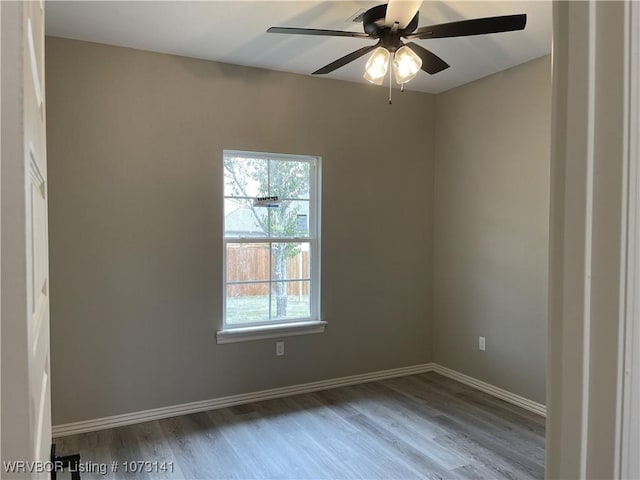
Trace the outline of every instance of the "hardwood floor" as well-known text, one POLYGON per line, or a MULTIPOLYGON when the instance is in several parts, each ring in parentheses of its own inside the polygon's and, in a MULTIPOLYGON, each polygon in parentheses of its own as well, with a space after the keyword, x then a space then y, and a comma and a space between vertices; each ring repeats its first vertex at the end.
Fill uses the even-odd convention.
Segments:
MULTIPOLYGON (((436 478, 527 479, 544 477, 544 418, 502 401, 435 373, 427 373, 193 414, 135 425, 56 439, 59 455, 81 452, 82 478, 249 479, 398 479, 436 478), (154 473, 124 472, 135 461, 158 462, 142 465, 154 473), (163 463, 170 471, 156 471, 163 463), (106 466, 106 476, 98 472, 106 466)), ((68 478, 66 472, 58 478, 68 478)))

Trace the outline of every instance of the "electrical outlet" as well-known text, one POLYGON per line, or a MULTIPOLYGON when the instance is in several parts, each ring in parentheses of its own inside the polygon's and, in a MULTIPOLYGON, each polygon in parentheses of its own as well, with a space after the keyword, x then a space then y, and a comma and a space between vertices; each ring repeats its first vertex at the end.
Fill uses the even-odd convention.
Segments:
POLYGON ((481 336, 479 336, 479 340, 478 344, 479 346, 479 350, 484 351, 486 350, 486 342, 485 337, 481 336))
POLYGON ((276 355, 278 356, 282 356, 285 354, 284 345, 284 341, 278 341, 280 342, 276 342, 276 355))

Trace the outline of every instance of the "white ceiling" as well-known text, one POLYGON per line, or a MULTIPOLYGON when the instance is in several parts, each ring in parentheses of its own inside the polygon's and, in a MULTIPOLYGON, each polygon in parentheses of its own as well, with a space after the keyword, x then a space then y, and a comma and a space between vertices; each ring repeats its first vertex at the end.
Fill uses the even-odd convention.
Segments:
MULTIPOLYGON (((270 34, 266 33, 268 26, 281 26, 362 31, 362 26, 349 20, 356 12, 384 2, 379 1, 233 1, 196 2, 169 1, 46 1, 46 31, 48 35, 77 39, 289 72, 307 74, 356 49, 375 42, 367 39, 270 34)), ((526 30, 480 36, 423 40, 417 41, 447 61, 452 67, 433 76, 423 73, 406 85, 406 89, 438 93, 550 53, 552 25, 551 1, 424 1, 420 10, 420 26, 481 17, 526 13, 528 17, 526 30)), ((367 56, 324 77, 361 82, 367 56)))

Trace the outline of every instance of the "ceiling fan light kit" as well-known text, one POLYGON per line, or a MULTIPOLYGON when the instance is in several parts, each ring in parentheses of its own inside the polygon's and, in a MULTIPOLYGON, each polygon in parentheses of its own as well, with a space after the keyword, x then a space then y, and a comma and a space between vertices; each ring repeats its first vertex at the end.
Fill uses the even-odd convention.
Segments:
POLYGON ((420 1, 389 0, 388 4, 378 5, 366 11, 363 15, 363 33, 346 31, 282 27, 271 27, 266 32, 273 33, 346 37, 377 40, 376 44, 360 48, 313 72, 314 75, 330 73, 373 51, 366 64, 364 78, 377 85, 381 85, 391 63, 396 81, 401 85, 413 79, 420 69, 432 75, 449 68, 449 64, 432 52, 417 44, 414 40, 468 36, 523 30, 526 26, 527 14, 508 15, 459 21, 418 28, 420 1))
MULTIPOLYGON (((392 63, 394 75, 397 83, 402 85, 415 77, 422 65, 422 61, 419 56, 406 46, 401 46, 393 55, 393 59, 392 63)), ((370 82, 378 85, 382 84, 388 69, 391 58, 391 53, 385 47, 378 47, 372 54, 366 63, 365 70, 363 77, 370 82)))
POLYGON ((370 82, 378 85, 382 84, 388 68, 390 57, 390 52, 383 47, 378 47, 369 58, 366 64, 365 69, 364 78, 370 82))
POLYGON ((402 84, 406 83, 414 78, 422 66, 422 59, 407 46, 402 46, 395 52, 393 61, 394 73, 397 84, 402 84))

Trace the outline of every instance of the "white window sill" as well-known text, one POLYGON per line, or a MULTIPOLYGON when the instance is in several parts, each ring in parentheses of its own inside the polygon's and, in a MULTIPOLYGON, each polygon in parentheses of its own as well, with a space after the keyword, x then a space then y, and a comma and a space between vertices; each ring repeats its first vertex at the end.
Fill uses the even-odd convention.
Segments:
POLYGON ((222 330, 218 331, 216 334, 218 344, 234 343, 248 341, 263 339, 310 334, 323 333, 327 324, 327 321, 306 321, 304 322, 244 327, 222 330))

